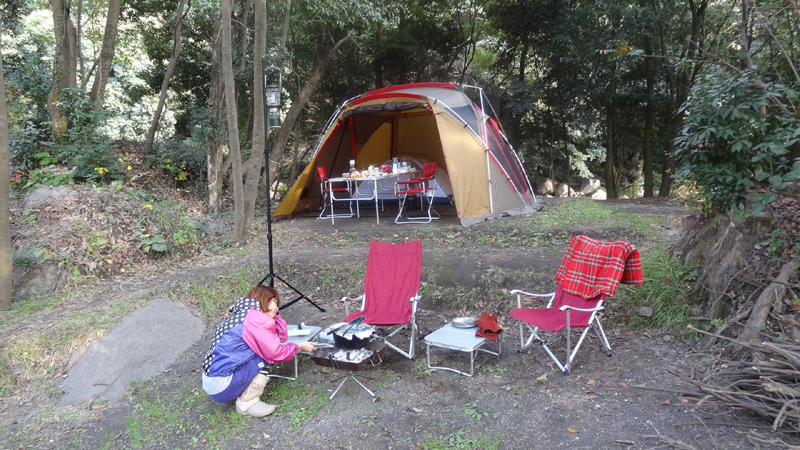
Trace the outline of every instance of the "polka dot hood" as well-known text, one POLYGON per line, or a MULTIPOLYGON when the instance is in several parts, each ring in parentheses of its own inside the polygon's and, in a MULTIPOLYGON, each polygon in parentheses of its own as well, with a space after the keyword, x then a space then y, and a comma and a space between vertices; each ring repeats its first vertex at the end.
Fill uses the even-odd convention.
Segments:
POLYGON ((214 350, 225 332, 236 326, 243 324, 245 318, 250 309, 254 309, 261 311, 259 303, 255 300, 251 298, 240 298, 230 309, 231 313, 230 317, 217 327, 213 335, 210 349, 207 353, 203 363, 203 370, 207 375, 214 357, 214 350))

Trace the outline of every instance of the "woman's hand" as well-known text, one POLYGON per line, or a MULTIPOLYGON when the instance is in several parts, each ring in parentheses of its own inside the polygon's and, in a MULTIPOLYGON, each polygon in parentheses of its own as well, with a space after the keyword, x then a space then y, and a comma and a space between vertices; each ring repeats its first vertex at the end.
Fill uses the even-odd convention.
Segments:
POLYGON ((316 349, 317 342, 313 342, 307 341, 308 342, 303 342, 299 344, 298 345, 301 351, 307 352, 309 353, 315 351, 316 349))

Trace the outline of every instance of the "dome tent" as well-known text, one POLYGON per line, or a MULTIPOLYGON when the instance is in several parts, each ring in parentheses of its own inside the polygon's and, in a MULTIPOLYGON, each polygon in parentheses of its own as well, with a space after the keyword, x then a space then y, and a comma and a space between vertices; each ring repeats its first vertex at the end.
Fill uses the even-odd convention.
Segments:
POLYGON ((458 216, 464 226, 501 216, 523 214, 537 211, 542 207, 537 202, 532 188, 515 152, 508 142, 499 125, 485 110, 490 107, 481 88, 464 86, 478 90, 481 105, 475 105, 459 86, 446 83, 418 83, 388 87, 368 92, 345 102, 334 114, 327 125, 311 160, 273 215, 277 218, 320 206, 322 199, 316 167, 324 166, 329 174, 347 173, 350 159, 354 159, 358 168, 382 164, 395 157, 427 162, 437 162, 437 173, 447 176, 458 216))

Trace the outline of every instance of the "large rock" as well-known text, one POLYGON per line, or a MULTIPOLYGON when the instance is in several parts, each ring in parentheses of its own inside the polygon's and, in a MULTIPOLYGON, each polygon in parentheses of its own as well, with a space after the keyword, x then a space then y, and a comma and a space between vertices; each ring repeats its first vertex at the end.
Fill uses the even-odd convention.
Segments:
POLYGON ((591 198, 597 200, 605 200, 607 199, 607 195, 606 191, 598 189, 593 194, 592 192, 591 198))
POLYGON ((32 208, 36 208, 52 204, 61 204, 68 203, 77 199, 79 194, 76 191, 65 186, 54 187, 44 186, 35 190, 28 195, 23 206, 25 210, 32 208))
POLYGON ((62 288, 66 285, 66 279, 63 275, 64 271, 60 268, 56 262, 48 261, 43 263, 33 265, 25 269, 18 269, 15 265, 12 287, 12 296, 14 300, 20 301, 32 296, 46 296, 62 288))
POLYGON ((560 183, 555 187, 554 196, 557 197, 561 197, 559 198, 567 197, 569 192, 569 188, 567 184, 565 183, 560 183))
POLYGON ((183 305, 164 300, 153 300, 149 305, 128 315, 113 327, 110 332, 93 343, 70 370, 62 386, 67 393, 61 399, 60 405, 86 404, 90 399, 106 399, 113 405, 124 396, 130 383, 144 381, 164 372, 184 352, 200 339, 204 328, 202 320, 195 316, 183 305))
POLYGON ((600 188, 601 184, 600 180, 596 179, 588 179, 583 182, 580 187, 578 191, 583 194, 587 195, 595 191, 600 188))
POLYGON ((548 178, 544 177, 539 177, 534 180, 534 183, 537 194, 544 195, 552 195, 554 192, 554 184, 552 180, 548 178))

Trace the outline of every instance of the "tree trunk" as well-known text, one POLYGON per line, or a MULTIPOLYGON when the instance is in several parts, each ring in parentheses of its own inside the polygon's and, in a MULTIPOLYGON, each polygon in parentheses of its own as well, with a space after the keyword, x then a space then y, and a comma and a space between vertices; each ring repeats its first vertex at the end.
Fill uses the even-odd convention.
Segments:
POLYGON ((79 68, 80 77, 76 81, 76 86, 79 81, 82 89, 85 89, 86 82, 86 78, 84 56, 82 50, 82 44, 83 24, 82 20, 83 2, 82 0, 77 0, 76 28, 75 51, 77 64, 79 68))
POLYGON ((702 62, 696 62, 696 57, 700 52, 701 40, 705 15, 709 0, 696 1, 690 0, 689 4, 691 16, 691 30, 687 45, 686 57, 682 61, 678 67, 678 73, 674 80, 672 76, 669 64, 669 58, 665 58, 666 80, 670 91, 675 93, 671 107, 667 138, 664 142, 664 149, 665 157, 662 169, 662 181, 659 192, 659 197, 668 197, 671 190, 675 165, 673 156, 674 150, 673 140, 680 131, 685 116, 681 108, 687 99, 696 75, 702 66, 702 62))
POLYGON ((67 143, 68 114, 57 105, 61 98, 61 91, 66 88, 76 86, 76 57, 75 53, 76 43, 76 30, 69 13, 68 3, 64 0, 50 0, 53 13, 55 43, 55 68, 56 72, 53 77, 53 82, 48 100, 48 107, 52 123, 53 140, 57 143, 67 143))
MULTIPOLYGON (((255 206, 257 198, 266 141, 268 137, 269 129, 265 133, 264 120, 264 92, 261 66, 262 66, 261 56, 266 54, 267 16, 266 0, 256 0, 254 6, 254 59, 253 76, 252 143, 251 154, 244 166, 246 173, 246 180, 244 188, 244 231, 249 230, 254 218, 255 206)), ((268 215, 272 211, 267 211, 268 215)))
POLYGON ((237 108, 234 90, 234 80, 232 54, 231 22, 232 0, 222 0, 221 5, 222 12, 221 17, 221 41, 222 71, 224 87, 229 146, 229 156, 232 162, 232 180, 234 195, 234 218, 233 237, 236 242, 243 242, 245 238, 245 230, 242 171, 242 166, 239 137, 237 108))
POLYGON ((90 98, 95 104, 98 109, 102 109, 103 103, 104 95, 115 51, 115 46, 118 28, 121 0, 109 0, 107 17, 102 46, 99 57, 99 66, 90 93, 90 98))
POLYGON ((288 38, 288 34, 291 22, 291 16, 292 0, 286 0, 286 8, 284 14, 284 19, 281 32, 281 37, 279 47, 279 54, 282 58, 284 56, 288 38))
POLYGON ((644 62, 645 66, 647 103, 646 104, 642 146, 643 170, 644 181, 643 192, 643 197, 654 197, 653 159, 652 143, 654 134, 655 122, 654 88, 655 84, 655 78, 652 48, 649 37, 646 37, 644 46, 645 54, 644 62))
POLYGON ((173 35, 173 51, 161 86, 161 90, 158 104, 147 136, 146 147, 148 151, 152 149, 155 136, 160 121, 160 117, 167 97, 169 84, 170 79, 174 71, 178 56, 181 49, 181 36, 182 22, 188 12, 189 6, 186 0, 180 0, 176 13, 176 22, 173 35), (184 12, 184 6, 187 5, 186 14, 184 12))
POLYGON ((614 107, 613 104, 606 107, 606 147, 607 149, 605 165, 605 179, 607 198, 611 199, 615 199, 619 197, 617 182, 615 162, 616 162, 615 153, 614 131, 615 119, 614 107))
POLYGON ((2 50, 0 46, 0 311, 10 309, 12 302, 12 272, 13 264, 11 246, 10 221, 10 178, 9 169, 10 159, 8 118, 2 60, 2 50))
POLYGON ((220 197, 225 170, 223 166, 224 160, 224 141, 225 135, 223 115, 225 98, 223 82, 221 78, 221 29, 221 19, 218 13, 214 25, 214 36, 212 40, 212 54, 209 105, 211 116, 211 130, 207 135, 208 201, 209 212, 217 215, 220 211, 220 197))

